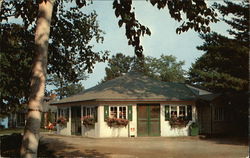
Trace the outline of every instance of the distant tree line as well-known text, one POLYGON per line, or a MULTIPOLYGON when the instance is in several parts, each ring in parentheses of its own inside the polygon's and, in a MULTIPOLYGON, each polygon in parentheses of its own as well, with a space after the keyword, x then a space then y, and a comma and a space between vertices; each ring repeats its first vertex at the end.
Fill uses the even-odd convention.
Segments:
POLYGON ((184 61, 177 61, 177 58, 171 55, 161 55, 160 58, 151 57, 147 57, 139 58, 135 57, 127 56, 121 53, 112 56, 108 61, 108 65, 105 69, 106 75, 102 81, 101 80, 102 83, 115 78, 123 75, 131 71, 134 71, 142 73, 145 75, 149 76, 158 80, 169 82, 184 82, 185 80, 185 70, 181 67, 184 65, 184 61))

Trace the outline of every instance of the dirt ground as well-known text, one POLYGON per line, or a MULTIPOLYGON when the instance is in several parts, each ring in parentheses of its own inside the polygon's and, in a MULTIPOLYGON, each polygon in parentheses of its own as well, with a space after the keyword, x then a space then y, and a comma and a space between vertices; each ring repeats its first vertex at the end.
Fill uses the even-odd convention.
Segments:
POLYGON ((42 136, 40 142, 47 155, 42 156, 49 157, 74 157, 93 158, 91 157, 100 158, 246 158, 248 154, 248 147, 247 138, 243 139, 235 138, 206 139, 202 139, 198 137, 174 137, 170 138, 164 137, 151 137, 129 138, 89 138, 74 136, 43 135, 42 136))

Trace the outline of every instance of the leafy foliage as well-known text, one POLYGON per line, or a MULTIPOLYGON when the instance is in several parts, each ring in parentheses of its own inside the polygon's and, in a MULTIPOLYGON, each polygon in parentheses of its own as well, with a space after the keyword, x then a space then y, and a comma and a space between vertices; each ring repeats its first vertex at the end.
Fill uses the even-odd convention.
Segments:
MULTIPOLYGON (((210 32, 209 22, 217 22, 216 18, 217 14, 214 12, 213 8, 208 8, 204 0, 187 0, 183 1, 175 0, 177 1, 161 0, 148 0, 151 4, 159 9, 168 8, 170 16, 179 22, 183 21, 180 27, 176 28, 176 32, 179 33, 187 31, 190 29, 200 32, 210 32)), ((136 18, 135 13, 132 6, 132 0, 114 0, 113 4, 113 8, 115 12, 116 17, 119 18, 118 25, 121 27, 124 23, 126 32, 125 34, 128 40, 128 44, 133 46, 135 49, 135 53, 138 57, 142 57, 143 48, 140 42, 140 38, 146 34, 151 35, 150 29, 139 22, 136 18)), ((21 17, 25 26, 27 27, 32 24, 34 24, 37 14, 38 6, 36 5, 36 1, 30 0, 22 1, 3 1, 3 8, 0 13, 0 21, 7 20, 9 16, 21 17)), ((55 2, 55 4, 53 17, 56 21, 57 10, 64 8, 65 4, 72 3, 76 5, 75 9, 79 9, 89 4, 84 0, 59 0, 55 2)))
POLYGON ((150 76, 154 78, 162 81, 171 82, 184 82, 185 80, 184 76, 185 74, 185 70, 183 70, 182 66, 183 66, 185 62, 183 61, 177 61, 177 58, 171 55, 161 55, 160 58, 156 58, 150 57, 146 58, 146 63, 148 72, 146 73, 150 76))
MULTIPOLYGON (((218 20, 216 17, 217 15, 212 8, 208 8, 204 0, 185 0, 181 1, 177 0, 169 1, 171 0, 150 0, 151 4, 159 9, 163 9, 167 7, 172 18, 178 21, 184 21, 181 26, 176 29, 176 33, 186 32, 190 29, 193 29, 198 32, 205 32, 203 33, 210 32, 209 22, 217 22, 218 20)), ((146 34, 151 35, 150 29, 140 23, 135 17, 135 13, 132 8, 132 0, 114 0, 113 4, 113 8, 115 12, 116 17, 119 18, 118 24, 121 28, 123 24, 125 25, 126 33, 125 33, 128 40, 128 44, 133 46, 135 49, 135 53, 138 58, 143 57, 143 48, 140 42, 140 37, 146 34)))
POLYGON ((1 115, 8 115, 8 113, 13 112, 21 108, 20 105, 24 104, 28 98, 29 90, 31 65, 34 52, 34 43, 33 41, 34 37, 30 31, 25 30, 22 26, 15 24, 0 24, 0 41, 1 45, 0 54, 0 76, 1 74, 0 81, 1 86, 0 89, 1 115))
POLYGON ((223 19, 226 23, 232 27, 232 29, 228 30, 229 34, 234 36, 234 38, 238 40, 247 47, 249 46, 249 5, 249 1, 247 0, 242 0, 242 2, 240 3, 236 3, 226 0, 228 1, 223 1, 227 4, 225 5, 223 5, 216 3, 214 5, 220 12, 224 17, 224 19, 223 19), (234 15, 233 17, 229 19, 224 16, 230 16, 231 14, 234 15))
MULTIPOLYGON (((79 93, 83 91, 84 89, 84 88, 80 82, 70 82, 61 78, 60 78, 56 75, 48 75, 47 82, 48 86, 49 85, 56 87, 47 93, 56 93, 61 99, 65 97, 71 96, 79 93)), ((77 81, 85 80, 87 77, 86 78, 85 74, 81 74, 83 75, 78 75, 77 81)))
POLYGON ((161 55, 161 57, 159 58, 149 57, 145 57, 143 61, 135 57, 126 56, 121 53, 116 54, 112 56, 112 57, 108 62, 108 67, 105 68, 106 74, 104 78, 103 82, 110 80, 123 75, 131 71, 135 71, 144 73, 144 74, 156 79, 163 81, 176 82, 184 82, 185 78, 184 77, 185 72, 182 68, 183 64, 184 66, 184 61, 181 61, 177 62, 175 57, 171 55, 169 56, 165 55, 161 55), (138 64, 138 62, 143 62, 143 69, 141 63, 138 64))
MULTIPOLYGON (((88 15, 83 13, 76 5, 72 5, 69 10, 65 9, 63 1, 56 1, 53 12, 53 16, 51 24, 51 30, 49 43, 48 64, 47 72, 48 72, 50 76, 56 76, 65 82, 61 91, 63 91, 65 96, 72 94, 74 90, 78 92, 84 87, 72 84, 84 79, 81 75, 84 72, 91 72, 96 62, 102 62, 106 60, 108 55, 108 51, 102 52, 103 51, 97 52, 93 51, 93 45, 89 44, 91 40, 95 40, 102 43, 104 31, 100 30, 96 19, 98 15, 94 12, 88 15)), ((7 114, 17 109, 18 106, 27 102, 30 90, 31 66, 35 55, 34 36, 34 25, 38 11, 36 2, 31 0, 23 1, 3 1, 2 9, 0 14, 1 28, 1 48, 0 52, 1 58, 1 77, 0 82, 2 86, 0 87, 1 95, 1 114, 7 114), (19 18, 18 20, 12 20, 19 18)))
POLYGON ((104 77, 104 81, 107 81, 123 75, 125 73, 129 72, 131 69, 131 65, 133 61, 133 58, 129 56, 127 56, 121 53, 119 53, 117 54, 112 56, 108 61, 108 67, 105 68, 106 76, 104 77))
POLYGON ((206 52, 203 56, 200 57, 192 67, 189 72, 189 81, 193 83, 201 85, 210 89, 218 92, 225 91, 246 91, 248 88, 248 79, 249 71, 248 73, 249 66, 248 62, 249 56, 249 28, 248 24, 249 20, 249 2, 245 1, 240 4, 226 1, 226 5, 216 4, 214 5, 224 16, 229 15, 231 20, 224 18, 224 21, 233 28, 227 31, 235 38, 231 39, 214 32, 206 35, 201 34, 201 38, 205 41, 203 45, 198 47, 197 48, 206 52), (231 17, 231 14, 235 15, 231 17))

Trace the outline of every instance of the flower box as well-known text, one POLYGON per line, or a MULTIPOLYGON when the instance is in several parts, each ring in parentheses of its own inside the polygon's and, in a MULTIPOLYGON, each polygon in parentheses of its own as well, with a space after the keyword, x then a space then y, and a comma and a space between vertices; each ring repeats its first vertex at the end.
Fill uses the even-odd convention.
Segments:
POLYGON ((119 127, 117 128, 122 127, 126 127, 128 125, 129 121, 127 119, 115 118, 109 118, 105 119, 106 122, 109 127, 119 127))
POLYGON ((186 127, 186 126, 188 123, 190 121, 183 118, 176 117, 172 117, 171 119, 170 117, 169 123, 172 129, 173 128, 182 128, 186 127))
POLYGON ((94 126, 95 122, 95 118, 92 116, 85 116, 81 118, 82 122, 85 127, 94 126))
POLYGON ((67 127, 67 119, 64 117, 60 117, 58 118, 56 123, 59 124, 60 127, 65 128, 67 127))

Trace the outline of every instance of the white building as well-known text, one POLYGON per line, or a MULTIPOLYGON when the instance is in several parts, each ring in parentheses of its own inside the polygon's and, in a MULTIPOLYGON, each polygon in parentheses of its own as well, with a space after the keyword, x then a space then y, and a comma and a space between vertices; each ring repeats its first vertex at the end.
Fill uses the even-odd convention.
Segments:
POLYGON ((86 90, 81 94, 72 96, 53 103, 52 104, 58 106, 58 118, 62 117, 67 119, 66 126, 57 125, 57 130, 58 134, 67 135, 79 135, 91 137, 127 137, 150 136, 189 136, 189 127, 192 122, 196 122, 197 118, 196 101, 196 96, 194 92, 189 89, 185 84, 179 83, 162 82, 142 75, 139 73, 131 72, 125 75, 96 86, 86 90), (94 119, 94 121, 88 120, 86 118, 94 119), (90 126, 85 124, 89 122, 90 126))

